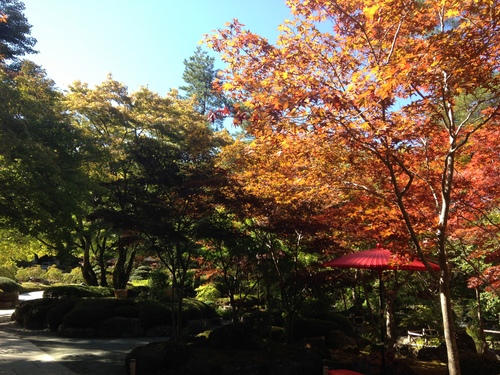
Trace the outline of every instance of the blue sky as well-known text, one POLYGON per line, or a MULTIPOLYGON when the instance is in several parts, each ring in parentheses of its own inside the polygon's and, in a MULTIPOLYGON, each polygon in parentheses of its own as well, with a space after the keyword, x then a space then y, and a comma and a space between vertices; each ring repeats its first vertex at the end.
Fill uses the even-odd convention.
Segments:
MULTIPOLYGON (((192 56, 200 40, 207 34, 236 18, 250 30, 268 38, 273 43, 278 35, 277 27, 291 15, 283 0, 110 0, 23 0, 26 8, 24 13, 32 27, 31 35, 37 39, 36 49, 40 53, 26 56, 43 67, 59 88, 64 90, 72 81, 79 80, 93 86, 105 80, 109 72, 115 79, 127 85, 131 93, 141 86, 148 86, 151 90, 163 95, 171 89, 183 85, 182 74, 184 70, 183 60, 192 56)), ((220 63, 216 61, 216 68, 223 68, 220 63)))

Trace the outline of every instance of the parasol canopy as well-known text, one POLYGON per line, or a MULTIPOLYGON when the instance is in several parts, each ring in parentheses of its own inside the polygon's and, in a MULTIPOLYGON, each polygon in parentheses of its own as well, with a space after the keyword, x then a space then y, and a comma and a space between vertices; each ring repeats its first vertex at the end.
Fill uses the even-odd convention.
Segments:
MULTIPOLYGON (((346 255, 342 257, 324 263, 323 266, 328 267, 351 268, 361 268, 379 270, 397 270, 420 271, 427 271, 426 266, 420 261, 415 259, 411 261, 404 259, 402 259, 392 254, 390 250, 382 248, 378 243, 376 248, 346 255)), ((439 266, 433 262, 428 262, 431 268, 435 271, 439 271, 439 266)))

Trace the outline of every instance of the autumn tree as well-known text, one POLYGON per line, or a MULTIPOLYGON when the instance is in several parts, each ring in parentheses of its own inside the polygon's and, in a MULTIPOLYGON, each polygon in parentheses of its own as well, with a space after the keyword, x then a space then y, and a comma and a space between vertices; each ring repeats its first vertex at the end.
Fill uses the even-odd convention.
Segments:
MULTIPOLYGON (((486 145, 474 141, 475 137, 491 137, 498 119, 500 98, 498 67, 500 61, 499 4, 495 1, 441 2, 435 1, 304 1, 288 0, 294 18, 280 25, 281 34, 275 45, 247 30, 236 20, 207 39, 208 46, 221 53, 227 65, 223 87, 235 102, 244 103, 248 111, 249 132, 269 143, 278 135, 284 137, 291 135, 319 147, 308 165, 318 178, 323 174, 322 181, 310 187, 321 185, 332 192, 332 213, 343 203, 338 197, 348 190, 370 203, 370 213, 361 205, 352 205, 348 216, 361 218, 366 224, 377 223, 376 218, 394 218, 396 233, 388 226, 378 237, 383 240, 399 239, 395 246, 421 258, 425 262, 430 254, 437 256, 441 270, 437 276, 450 375, 460 373, 451 302, 450 288, 453 254, 449 252, 449 241, 465 223, 470 224, 477 211, 490 212, 498 197, 492 190, 491 201, 472 196, 480 185, 465 173, 469 165, 489 152, 486 145), (408 249, 404 242, 413 245, 408 249)), ((342 208, 346 217, 347 205, 342 208)), ((358 225, 358 233, 365 229, 358 225)))
POLYGON ((317 204, 331 193, 317 185, 317 178, 310 174, 311 150, 302 148, 302 142, 292 134, 285 136, 277 134, 272 139, 257 137, 251 141, 239 140, 224 148, 219 158, 219 163, 227 169, 233 183, 242 187, 243 194, 247 196, 247 205, 240 204, 239 210, 252 222, 250 229, 258 247, 260 273, 264 275, 261 284, 265 285, 267 306, 281 311, 284 315, 286 322, 286 333, 290 339, 293 335, 293 321, 302 309, 312 283, 311 266, 317 259, 317 255, 312 253, 321 252, 327 246, 334 247, 331 238, 331 225, 319 219, 324 208, 317 204), (312 185, 317 187, 313 192, 312 185))

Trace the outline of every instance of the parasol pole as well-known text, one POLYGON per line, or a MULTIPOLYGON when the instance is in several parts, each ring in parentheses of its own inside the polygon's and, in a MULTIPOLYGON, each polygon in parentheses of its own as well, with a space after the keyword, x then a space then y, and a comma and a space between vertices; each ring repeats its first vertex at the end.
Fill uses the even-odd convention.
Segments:
POLYGON ((385 347, 386 335, 384 311, 383 288, 382 269, 379 269, 379 289, 380 311, 380 316, 381 324, 380 322, 381 334, 381 341, 382 345, 381 356, 381 374, 385 375, 385 347))

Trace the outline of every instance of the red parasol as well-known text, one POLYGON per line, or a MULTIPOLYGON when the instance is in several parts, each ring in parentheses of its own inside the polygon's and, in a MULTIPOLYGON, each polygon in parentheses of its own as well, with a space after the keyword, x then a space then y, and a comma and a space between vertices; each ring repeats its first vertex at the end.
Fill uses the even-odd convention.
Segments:
MULTIPOLYGON (((329 261, 323 264, 324 267, 353 268, 373 269, 378 271, 379 275, 380 299, 381 334, 382 346, 382 373, 385 374, 385 356, 384 352, 385 342, 385 322, 383 318, 384 313, 383 306, 383 289, 382 270, 428 271, 427 267, 421 261, 415 260, 410 261, 392 254, 390 250, 382 248, 378 243, 376 248, 346 255, 342 257, 329 261)), ((431 262, 427 262, 430 268, 434 271, 439 271, 440 267, 436 264, 431 262)))
MULTIPOLYGON (((402 259, 392 254, 390 250, 382 248, 378 243, 376 248, 346 255, 342 257, 332 260, 323 264, 326 267, 353 268, 358 268, 373 269, 381 271, 384 270, 397 270, 420 271, 426 271, 427 269, 425 265, 421 261, 415 260, 409 261, 405 259, 402 259)), ((428 262, 430 267, 435 271, 439 271, 439 266, 434 263, 428 262)))

